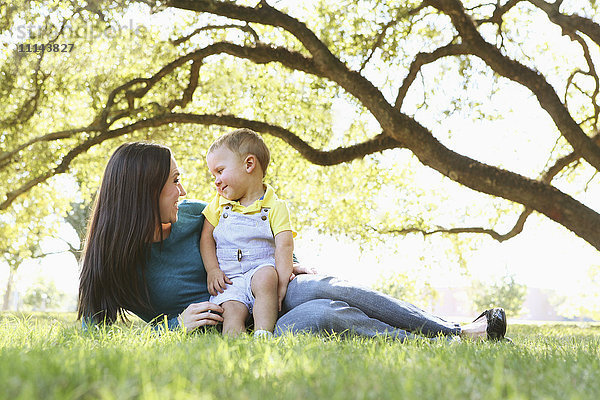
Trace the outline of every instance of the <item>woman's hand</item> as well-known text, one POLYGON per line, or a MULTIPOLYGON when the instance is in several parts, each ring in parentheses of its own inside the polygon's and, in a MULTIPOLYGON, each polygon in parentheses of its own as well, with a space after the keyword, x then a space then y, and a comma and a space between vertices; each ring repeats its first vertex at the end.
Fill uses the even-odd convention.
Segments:
POLYGON ((212 296, 216 296, 218 291, 218 293, 223 293, 226 288, 227 288, 227 284, 232 284, 232 282, 224 273, 220 268, 216 268, 207 272, 207 287, 209 292, 212 296))
POLYGON ((302 265, 299 263, 294 263, 293 266, 292 273, 290 277, 290 281, 294 279, 295 279, 296 275, 305 274, 317 274, 318 272, 315 268, 311 267, 306 267, 302 265))
POLYGON ((221 306, 208 302, 202 302, 200 303, 191 303, 178 317, 180 327, 186 331, 191 331, 201 326, 212 325, 216 325, 224 320, 220 313, 224 312, 221 306))

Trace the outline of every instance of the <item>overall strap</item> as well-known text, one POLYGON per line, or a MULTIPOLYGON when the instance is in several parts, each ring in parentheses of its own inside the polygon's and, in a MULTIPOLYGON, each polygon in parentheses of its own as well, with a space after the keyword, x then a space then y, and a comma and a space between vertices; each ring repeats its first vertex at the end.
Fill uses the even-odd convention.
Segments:
POLYGON ((261 220, 266 221, 268 220, 268 213, 270 209, 266 207, 262 207, 260 212, 261 214, 261 220))
POLYGON ((224 218, 228 218, 229 214, 229 213, 232 209, 231 205, 229 204, 227 204, 223 206, 221 213, 221 217, 224 218))

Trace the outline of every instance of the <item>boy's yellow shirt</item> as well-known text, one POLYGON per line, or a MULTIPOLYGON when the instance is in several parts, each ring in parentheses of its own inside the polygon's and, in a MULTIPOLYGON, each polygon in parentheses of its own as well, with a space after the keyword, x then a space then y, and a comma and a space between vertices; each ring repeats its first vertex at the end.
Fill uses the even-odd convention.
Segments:
POLYGON ((232 211, 244 214, 254 214, 259 212, 263 208, 269 208, 268 218, 274 236, 283 231, 292 231, 294 238, 297 234, 292 228, 288 208, 286 202, 278 198, 273 189, 270 185, 264 184, 266 190, 263 198, 256 201, 247 207, 242 205, 237 201, 229 200, 221 196, 217 193, 204 209, 202 212, 206 219, 215 227, 217 226, 224 206, 228 204, 232 205, 232 211))

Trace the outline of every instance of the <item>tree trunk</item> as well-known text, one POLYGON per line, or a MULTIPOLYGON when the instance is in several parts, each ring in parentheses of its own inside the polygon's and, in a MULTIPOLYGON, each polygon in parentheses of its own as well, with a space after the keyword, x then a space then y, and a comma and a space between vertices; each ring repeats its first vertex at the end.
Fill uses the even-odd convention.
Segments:
POLYGON ((9 309, 9 305, 12 293, 13 286, 16 273, 16 269, 9 267, 9 273, 5 294, 4 294, 2 310, 4 311, 8 311, 9 309))

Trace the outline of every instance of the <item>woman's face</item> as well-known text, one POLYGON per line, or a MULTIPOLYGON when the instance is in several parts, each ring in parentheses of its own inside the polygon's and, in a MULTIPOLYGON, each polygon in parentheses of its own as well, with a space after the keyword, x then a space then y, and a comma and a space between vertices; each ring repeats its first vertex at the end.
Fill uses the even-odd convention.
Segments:
POLYGON ((177 221, 178 202, 179 198, 186 195, 186 192, 179 179, 180 173, 177 164, 173 158, 171 158, 170 174, 166 182, 161 191, 159 201, 160 212, 162 223, 173 223, 177 221))

